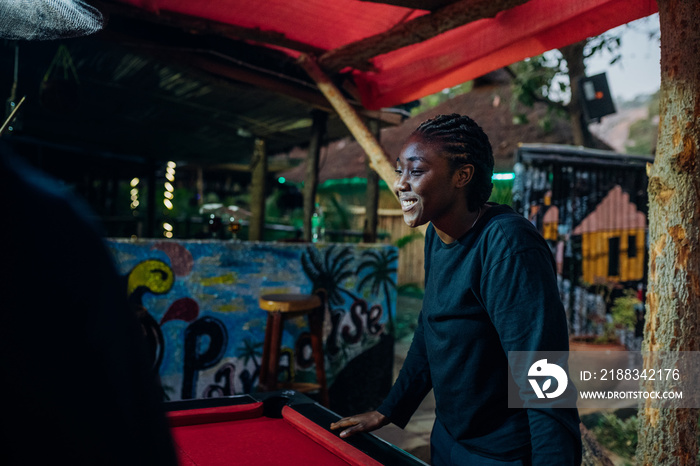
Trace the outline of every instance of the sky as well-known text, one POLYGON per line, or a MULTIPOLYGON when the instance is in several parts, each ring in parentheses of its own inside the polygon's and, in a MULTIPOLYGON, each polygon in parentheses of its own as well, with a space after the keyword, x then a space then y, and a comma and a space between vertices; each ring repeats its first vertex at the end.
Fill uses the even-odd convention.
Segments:
POLYGON ((586 75, 591 76, 605 71, 612 95, 616 99, 631 100, 635 97, 642 94, 651 94, 657 91, 660 85, 660 53, 658 36, 659 26, 658 13, 649 17, 626 24, 610 31, 612 33, 620 33, 622 40, 621 59, 613 65, 609 64, 611 56, 606 52, 587 59, 586 64, 586 75), (656 32, 656 39, 649 39, 648 34, 652 31, 656 32))

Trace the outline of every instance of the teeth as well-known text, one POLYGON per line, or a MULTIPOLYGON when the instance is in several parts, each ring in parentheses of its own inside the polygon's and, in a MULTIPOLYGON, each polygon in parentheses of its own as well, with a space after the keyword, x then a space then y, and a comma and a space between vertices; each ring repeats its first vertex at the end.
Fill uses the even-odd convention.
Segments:
POLYGON ((403 206, 407 207, 412 205, 416 203, 416 201, 414 200, 402 200, 402 206, 403 206))

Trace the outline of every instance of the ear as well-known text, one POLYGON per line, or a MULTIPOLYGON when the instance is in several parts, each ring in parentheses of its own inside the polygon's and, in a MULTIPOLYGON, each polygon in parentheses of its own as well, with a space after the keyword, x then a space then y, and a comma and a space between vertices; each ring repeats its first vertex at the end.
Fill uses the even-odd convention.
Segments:
POLYGON ((471 180, 474 174, 475 170, 474 166, 470 164, 466 164, 457 169, 455 173, 456 179, 456 187, 461 188, 467 186, 471 180))

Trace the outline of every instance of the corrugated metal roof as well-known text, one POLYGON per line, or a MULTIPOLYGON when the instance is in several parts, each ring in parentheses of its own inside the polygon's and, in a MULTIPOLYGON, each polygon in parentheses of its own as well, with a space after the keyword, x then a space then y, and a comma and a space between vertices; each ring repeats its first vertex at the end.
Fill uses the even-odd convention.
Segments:
MULTIPOLYGON (((138 159, 173 160, 204 164, 225 163, 247 164, 250 160, 254 139, 258 137, 265 139, 268 152, 276 153, 307 144, 311 130, 311 113, 314 108, 330 106, 289 56, 279 52, 221 38, 204 38, 174 29, 121 18, 111 18, 106 29, 96 35, 62 41, 19 42, 18 95, 28 96, 21 115, 21 129, 9 137, 22 144, 57 145, 68 151, 128 155, 138 159), (77 83, 68 67, 61 63, 54 66, 44 90, 40 91, 44 78, 60 46, 67 48, 77 75, 77 83), (234 79, 236 73, 248 73, 241 79, 234 79), (288 87, 277 91, 269 88, 280 85, 288 87), (299 95, 293 98, 294 89, 299 89, 299 95)), ((15 49, 14 43, 6 42, 0 46, 0 67, 7 72, 0 73, 0 89, 10 89, 12 85, 15 49)), ((339 138, 349 134, 343 123, 333 113, 328 120, 328 138, 339 138)))

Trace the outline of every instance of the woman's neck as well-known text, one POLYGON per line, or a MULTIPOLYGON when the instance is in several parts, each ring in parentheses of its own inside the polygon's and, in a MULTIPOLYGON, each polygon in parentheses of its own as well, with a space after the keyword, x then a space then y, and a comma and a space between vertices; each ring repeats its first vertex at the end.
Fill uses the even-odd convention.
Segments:
POLYGON ((460 238, 475 226, 477 222, 487 207, 486 205, 485 205, 474 211, 470 211, 465 215, 461 215, 457 218, 439 222, 433 222, 433 225, 439 238, 446 244, 450 244, 460 238))

